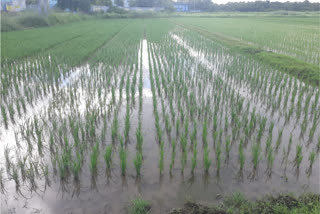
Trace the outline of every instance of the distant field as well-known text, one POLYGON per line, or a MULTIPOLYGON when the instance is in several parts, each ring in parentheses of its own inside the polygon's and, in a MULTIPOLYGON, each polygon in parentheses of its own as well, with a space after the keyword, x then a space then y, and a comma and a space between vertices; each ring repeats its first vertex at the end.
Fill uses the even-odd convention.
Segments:
POLYGON ((320 39, 319 35, 320 31, 319 29, 320 21, 319 16, 315 16, 313 17, 249 17, 227 18, 180 18, 174 19, 175 22, 191 26, 199 27, 210 32, 217 33, 245 42, 251 43, 266 50, 291 56, 312 64, 319 65, 320 61, 320 51, 319 47, 320 39))
MULTIPOLYGON (((135 213, 130 205, 134 203, 134 208, 143 207, 144 212, 151 207, 150 213, 169 213, 172 208, 181 207, 187 198, 213 203, 223 201, 223 210, 236 214, 242 211, 273 213, 316 213, 320 210, 319 197, 320 114, 319 67, 319 42, 316 17, 264 17, 246 13, 246 17, 188 17, 137 19, 101 19, 81 21, 57 26, 1 33, 0 118, 0 163, 1 213, 135 213), (234 194, 232 200, 224 196, 241 191, 249 199, 258 199, 267 193, 275 196, 251 204, 240 194, 234 194), (314 194, 307 197, 277 196, 284 192, 292 192, 297 195, 308 192, 314 194)), ((190 203, 197 210, 210 208, 190 203)), ((184 213, 184 208, 176 213, 184 213)))

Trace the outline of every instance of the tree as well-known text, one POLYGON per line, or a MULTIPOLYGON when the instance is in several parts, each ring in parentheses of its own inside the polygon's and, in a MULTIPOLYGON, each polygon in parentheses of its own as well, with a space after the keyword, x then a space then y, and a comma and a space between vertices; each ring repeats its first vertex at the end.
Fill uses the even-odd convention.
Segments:
POLYGON ((123 7, 124 5, 124 1, 122 0, 115 0, 115 4, 118 6, 119 6, 123 7))

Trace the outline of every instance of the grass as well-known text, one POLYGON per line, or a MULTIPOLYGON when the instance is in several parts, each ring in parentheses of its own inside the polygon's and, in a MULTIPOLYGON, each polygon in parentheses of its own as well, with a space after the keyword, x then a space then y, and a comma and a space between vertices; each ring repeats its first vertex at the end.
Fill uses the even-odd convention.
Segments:
POLYGON ((299 214, 314 214, 318 213, 320 209, 319 200, 319 194, 305 194, 298 197, 293 196, 293 194, 280 194, 275 196, 267 195, 259 199, 254 201, 246 199, 242 193, 234 193, 234 194, 225 198, 221 204, 203 205, 199 203, 192 201, 187 201, 182 209, 174 209, 170 211, 170 214, 195 213, 204 213, 213 214, 218 213, 225 214, 248 213, 255 214, 264 213, 299 214))
POLYGON ((135 198, 137 199, 132 200, 129 208, 129 214, 146 214, 150 213, 151 206, 149 201, 144 200, 140 198, 135 198))

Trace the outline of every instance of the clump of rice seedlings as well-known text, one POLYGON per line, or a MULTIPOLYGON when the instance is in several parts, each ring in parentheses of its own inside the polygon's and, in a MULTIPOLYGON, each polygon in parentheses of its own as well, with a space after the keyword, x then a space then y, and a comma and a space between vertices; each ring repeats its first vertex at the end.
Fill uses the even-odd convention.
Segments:
POLYGON ((4 184, 4 178, 3 174, 4 170, 2 167, 0 170, 0 190, 3 195, 5 192, 6 192, 4 184))
POLYGON ((202 140, 204 145, 207 145, 207 122, 206 119, 203 125, 202 138, 202 140))
POLYGON ((267 154, 270 147, 271 147, 272 143, 272 134, 269 134, 268 139, 267 137, 265 152, 267 154))
POLYGON ((114 144, 118 136, 118 119, 117 115, 115 115, 112 125, 112 141, 114 144))
POLYGON ((129 109, 129 105, 127 104, 126 114, 125 119, 125 140, 128 141, 129 139, 130 123, 130 116, 129 109))
POLYGON ((216 171, 217 169, 217 174, 218 176, 220 172, 221 162, 221 144, 222 143, 218 142, 214 145, 216 145, 215 151, 217 168, 216 171))
POLYGON ((140 176, 140 174, 142 163, 142 155, 138 150, 136 153, 136 156, 134 160, 133 160, 136 171, 137 176, 140 176))
POLYGON ((125 149, 124 150, 123 146, 121 146, 120 149, 119 153, 120 159, 121 172, 122 176, 125 176, 126 172, 127 162, 127 155, 125 149))
POLYGON ((92 173, 92 174, 96 173, 97 169, 97 164, 99 152, 99 146, 98 141, 93 148, 92 151, 92 152, 90 156, 90 162, 89 167, 92 173))
POLYGON ((301 145, 297 145, 296 147, 296 151, 295 160, 294 158, 295 165, 297 168, 298 170, 299 168, 303 158, 302 151, 302 147, 301 145))
POLYGON ((309 167, 306 172, 307 172, 308 175, 311 175, 312 171, 312 168, 316 157, 316 153, 313 151, 311 151, 309 155, 309 159, 308 157, 309 161, 309 167))
POLYGON ((5 108, 2 104, 1 106, 1 112, 3 120, 3 122, 6 130, 7 128, 8 130, 8 120, 5 108))
POLYGON ((12 174, 11 176, 12 178, 15 182, 16 186, 16 190, 18 190, 20 186, 19 176, 18 171, 18 170, 13 164, 12 170, 12 174))
POLYGON ((7 170, 9 170, 11 166, 10 151, 10 150, 8 146, 9 145, 6 145, 4 150, 4 154, 6 162, 6 166, 7 170))
POLYGON ((165 125, 166 129, 169 134, 171 133, 171 126, 169 116, 167 113, 165 116, 165 125))
POLYGON ((106 164, 107 170, 110 170, 112 162, 112 145, 108 145, 105 150, 104 157, 105 162, 106 164))
POLYGON ((208 146, 205 146, 204 149, 203 161, 205 172, 206 173, 210 172, 209 171, 210 166, 211 164, 211 160, 209 158, 209 153, 208 146))
POLYGON ((278 137, 276 143, 276 151, 278 151, 280 145, 282 140, 283 129, 282 128, 278 135, 278 137))
POLYGON ((14 108, 12 104, 9 104, 8 107, 10 117, 13 124, 15 123, 15 122, 14 118, 15 112, 14 108))
POLYGON ((163 171, 164 165, 164 144, 162 141, 160 144, 160 151, 159 166, 159 170, 161 176, 163 171))
POLYGON ((243 151, 243 141, 240 141, 239 150, 239 157, 240 171, 242 171, 244 166, 245 161, 245 157, 243 151))
POLYGON ((271 147, 268 148, 267 163, 268 167, 267 171, 269 176, 271 176, 272 168, 273 168, 273 164, 275 156, 274 157, 273 151, 271 147))
POLYGON ((288 157, 291 150, 291 146, 293 141, 292 139, 292 135, 291 133, 289 140, 287 151, 287 155, 288 157))
POLYGON ((79 181, 79 175, 81 168, 81 162, 78 158, 78 160, 73 160, 72 168, 72 172, 75 180, 78 181, 79 181))
POLYGON ((172 143, 172 152, 170 166, 170 174, 172 171, 172 169, 174 165, 176 152, 176 141, 174 140, 173 139, 171 145, 172 143))
POLYGON ((139 121, 139 125, 137 130, 136 131, 137 147, 138 150, 142 153, 142 152, 143 136, 141 128, 141 124, 139 121))
POLYGON ((197 129, 196 121, 195 123, 194 121, 194 126, 191 136, 190 135, 191 145, 197 144, 196 143, 197 129))
POLYGON ((229 158, 230 151, 231 149, 231 145, 229 135, 226 140, 225 148, 226 156, 226 162, 229 158))
POLYGON ((197 145, 195 142, 193 145, 194 148, 193 149, 192 165, 191 172, 193 176, 194 172, 194 171, 196 167, 197 163, 197 145))
POLYGON ((179 136, 180 126, 180 121, 178 118, 176 121, 176 136, 179 136))
POLYGON ((254 143, 252 146, 252 158, 253 166, 254 170, 256 170, 259 162, 260 149, 260 145, 258 143, 254 143))
POLYGON ((272 134, 274 126, 274 122, 272 121, 270 124, 269 130, 269 134, 272 134))

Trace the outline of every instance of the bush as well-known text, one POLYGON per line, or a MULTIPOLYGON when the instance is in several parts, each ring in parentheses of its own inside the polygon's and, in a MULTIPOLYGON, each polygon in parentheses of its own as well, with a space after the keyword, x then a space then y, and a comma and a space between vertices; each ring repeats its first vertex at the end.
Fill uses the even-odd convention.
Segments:
POLYGON ((28 14, 30 15, 19 17, 18 19, 18 23, 24 27, 42 27, 49 26, 49 24, 47 18, 43 16, 41 16, 34 14, 28 14))

